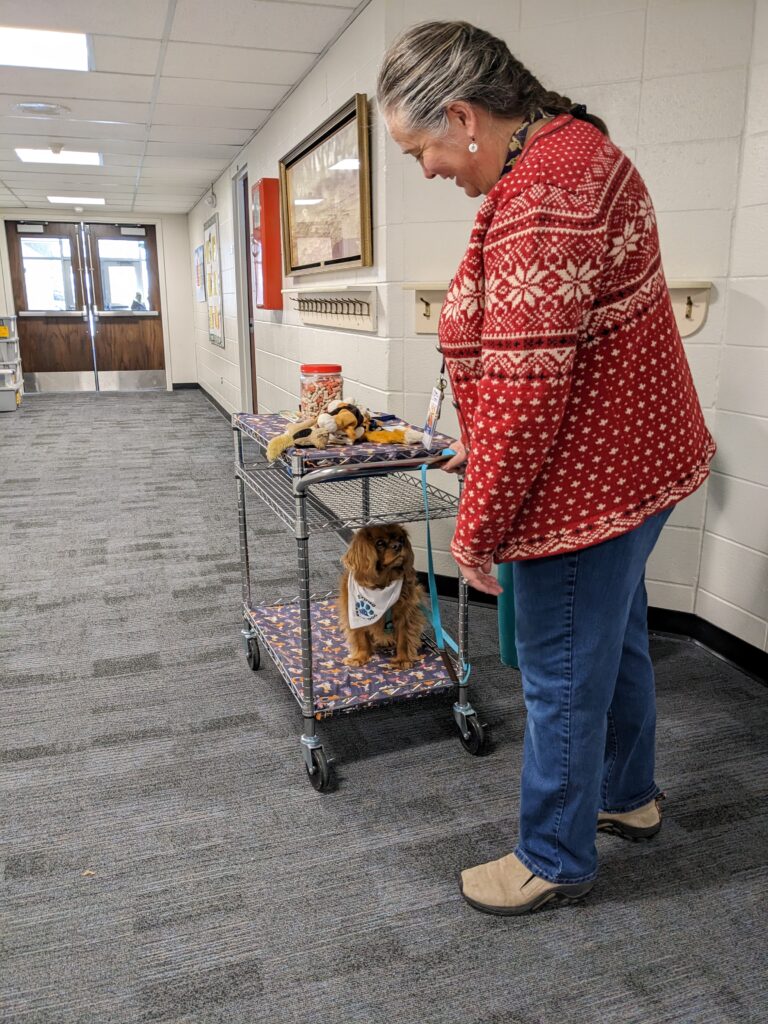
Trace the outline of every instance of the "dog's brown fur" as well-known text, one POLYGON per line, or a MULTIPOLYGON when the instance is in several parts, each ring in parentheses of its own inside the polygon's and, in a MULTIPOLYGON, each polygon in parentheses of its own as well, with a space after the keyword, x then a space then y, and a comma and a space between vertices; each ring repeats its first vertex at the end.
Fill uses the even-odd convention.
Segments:
POLYGON ((351 666, 362 666, 370 660, 374 650, 395 646, 395 652, 390 664, 394 667, 404 669, 411 668, 418 655, 421 635, 426 622, 420 605, 425 596, 415 574, 413 552, 407 532, 400 524, 366 527, 357 532, 342 560, 345 570, 340 582, 338 607, 340 623, 346 635, 349 654, 344 663, 351 666), (384 616, 371 626, 351 628, 349 622, 348 597, 348 577, 350 573, 361 586, 373 588, 386 587, 402 576, 403 586, 398 600, 392 608, 393 633, 386 633, 384 616))

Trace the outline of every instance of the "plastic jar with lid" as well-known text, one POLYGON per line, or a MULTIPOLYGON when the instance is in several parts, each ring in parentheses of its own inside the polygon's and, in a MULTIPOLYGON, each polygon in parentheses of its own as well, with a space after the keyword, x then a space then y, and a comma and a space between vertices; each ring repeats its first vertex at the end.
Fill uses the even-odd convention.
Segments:
POLYGON ((329 403, 342 398, 343 387, 342 368, 339 364, 303 364, 300 368, 300 406, 302 415, 306 418, 314 418, 326 409, 329 403))

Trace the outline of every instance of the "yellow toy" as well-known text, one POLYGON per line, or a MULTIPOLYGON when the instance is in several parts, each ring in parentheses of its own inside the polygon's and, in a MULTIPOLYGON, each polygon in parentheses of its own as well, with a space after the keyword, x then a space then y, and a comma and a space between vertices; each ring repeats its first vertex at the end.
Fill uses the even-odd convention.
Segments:
POLYGON ((289 424, 284 433, 271 439, 267 445, 266 454, 268 461, 273 462, 288 448, 294 446, 313 447, 325 450, 330 440, 330 436, 328 431, 320 427, 315 420, 310 420, 299 423, 289 424))

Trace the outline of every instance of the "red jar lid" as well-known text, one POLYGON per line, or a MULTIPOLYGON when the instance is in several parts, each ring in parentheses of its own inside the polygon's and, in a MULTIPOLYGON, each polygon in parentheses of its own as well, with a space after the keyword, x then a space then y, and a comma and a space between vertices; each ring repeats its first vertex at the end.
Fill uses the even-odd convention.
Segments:
POLYGON ((342 369, 341 365, 335 364, 304 364, 300 366, 300 371, 303 373, 317 373, 322 374, 341 373, 342 369))

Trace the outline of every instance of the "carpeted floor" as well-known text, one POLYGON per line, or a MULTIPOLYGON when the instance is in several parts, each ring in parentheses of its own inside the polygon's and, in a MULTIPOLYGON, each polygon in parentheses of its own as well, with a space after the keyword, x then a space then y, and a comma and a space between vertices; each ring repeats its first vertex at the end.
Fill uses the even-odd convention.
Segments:
MULTIPOLYGON (((1 705, 2 891, 0 1018, 6 1024, 137 1022, 251 1024, 730 1024, 768 1020, 765 968, 768 691, 698 646, 678 640, 654 640, 659 696, 658 780, 668 792, 664 830, 651 844, 600 836, 601 876, 585 904, 509 920, 477 915, 460 900, 455 880, 460 868, 507 852, 515 837, 524 713, 518 677, 498 664, 493 611, 473 606, 471 620, 476 703, 494 729, 495 749, 483 760, 467 756, 455 738, 445 698, 359 714, 320 725, 329 752, 336 757, 340 787, 330 795, 315 794, 305 779, 299 748, 300 712, 271 663, 252 674, 240 647, 240 587, 231 430, 199 391, 126 395, 29 396, 20 412, 0 416, 1 705)), ((295 543, 275 519, 252 504, 254 570, 263 594, 294 593, 295 543)), ((312 546, 318 578, 334 579, 339 542, 327 537, 312 546)))

